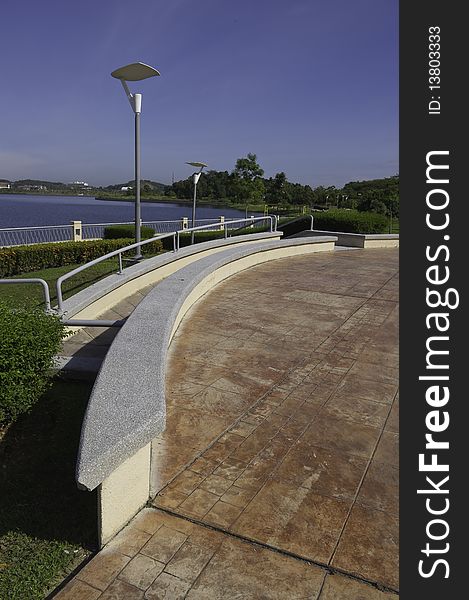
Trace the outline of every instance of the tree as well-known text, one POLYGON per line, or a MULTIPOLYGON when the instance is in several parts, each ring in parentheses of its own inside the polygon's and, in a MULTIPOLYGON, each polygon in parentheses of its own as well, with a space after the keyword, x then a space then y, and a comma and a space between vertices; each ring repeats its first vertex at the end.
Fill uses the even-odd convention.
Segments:
POLYGON ((242 179, 252 181, 256 178, 264 176, 264 171, 257 162, 257 155, 249 152, 246 158, 241 158, 237 159, 235 168, 233 174, 242 179))
POLYGON ((325 189, 326 199, 326 208, 331 207, 336 207, 337 205, 337 190, 334 186, 330 186, 325 189))
MULTIPOLYGON (((238 158, 232 172, 211 170, 205 172, 199 183, 198 192, 200 197, 221 201, 225 199, 244 204, 266 202, 274 206, 307 205, 312 209, 345 208, 381 213, 393 218, 399 218, 399 176, 380 179, 350 182, 341 189, 331 186, 327 187, 319 186, 313 189, 308 185, 288 182, 285 172, 280 172, 267 179, 263 178, 264 172, 258 163, 256 154, 248 153, 246 157, 238 158)), ((193 186, 192 177, 176 182, 165 190, 165 194, 183 198, 191 199, 193 195, 193 186)))
POLYGON ((287 189, 286 193, 288 202, 294 205, 305 205, 311 207, 315 202, 315 195, 313 189, 308 185, 304 186, 298 183, 287 183, 287 189))
POLYGON ((262 178, 264 171, 257 162, 257 158, 256 154, 248 153, 247 158, 239 158, 236 162, 236 166, 232 173, 233 177, 232 182, 234 186, 235 195, 238 200, 248 200, 258 202, 262 200, 265 193, 265 186, 262 178))
POLYGON ((326 204, 326 198, 327 194, 326 189, 322 186, 318 186, 318 187, 314 189, 313 194, 314 192, 314 205, 317 206, 325 206, 326 204))
POLYGON ((288 183, 286 175, 284 172, 280 172, 275 175, 273 179, 271 177, 268 181, 268 184, 266 198, 269 203, 276 204, 285 204, 289 203, 290 199, 290 190, 291 184, 288 183))
POLYGON ((396 194, 390 196, 384 200, 387 209, 387 213, 390 217, 395 218, 399 218, 399 198, 396 194))

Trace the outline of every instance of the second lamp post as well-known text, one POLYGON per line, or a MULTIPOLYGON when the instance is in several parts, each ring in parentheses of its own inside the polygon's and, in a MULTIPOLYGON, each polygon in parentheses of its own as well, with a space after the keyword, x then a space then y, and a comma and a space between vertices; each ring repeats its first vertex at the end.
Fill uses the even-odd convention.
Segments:
MULTIPOLYGON (((195 227, 196 217, 196 206, 197 184, 199 179, 201 175, 203 169, 209 165, 202 162, 187 162, 185 163, 200 169, 196 172, 193 175, 194 190, 193 197, 192 220, 192 228, 195 227)), ((195 234, 192 230, 191 239, 191 244, 194 244, 195 234)))

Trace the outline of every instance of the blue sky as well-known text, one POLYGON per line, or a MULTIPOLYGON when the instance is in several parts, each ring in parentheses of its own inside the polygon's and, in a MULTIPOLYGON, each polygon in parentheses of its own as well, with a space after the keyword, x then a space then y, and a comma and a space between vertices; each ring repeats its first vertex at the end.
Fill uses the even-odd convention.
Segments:
POLYGON ((37 178, 60 181, 84 180, 96 185, 108 185, 133 178, 133 115, 118 81, 109 76, 113 69, 138 60, 156 67, 162 76, 132 85, 132 90, 143 94, 142 131, 142 177, 169 183, 192 173, 184 161, 206 161, 212 169, 231 171, 237 158, 255 152, 267 178, 285 170, 289 181, 312 185, 342 185, 348 181, 390 176, 398 172, 398 0, 390 0, 164 0, 2 0, 0 48, 2 80, 0 99, 0 179, 37 178))

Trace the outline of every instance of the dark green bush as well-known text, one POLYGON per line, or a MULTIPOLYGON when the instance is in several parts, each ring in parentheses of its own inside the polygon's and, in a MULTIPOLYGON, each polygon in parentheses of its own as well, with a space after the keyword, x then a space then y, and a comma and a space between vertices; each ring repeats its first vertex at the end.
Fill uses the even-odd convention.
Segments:
MULTIPOLYGON (((250 226, 244 227, 234 230, 228 230, 228 236, 231 237, 270 231, 270 224, 259 226, 255 225, 251 228, 250 226)), ((217 230, 199 231, 195 232, 195 243, 205 242, 224 238, 224 231, 217 230)), ((191 242, 191 232, 180 234, 180 247, 190 246, 191 242)), ((173 238, 166 238, 162 240, 164 249, 169 250, 173 250, 173 238)))
MULTIPOLYGON (((111 240, 100 240, 76 242, 70 242, 39 244, 0 248, 0 277, 6 277, 54 267, 77 264, 83 264, 108 253, 133 243, 134 239, 115 239, 111 240)), ((162 243, 157 240, 142 247, 142 252, 156 254, 162 250, 162 243)))
MULTIPOLYGON (((224 231, 199 231, 195 233, 195 243, 199 243, 219 239, 224 237, 224 231)), ((180 234, 179 243, 181 247, 189 246, 191 243, 191 232, 180 234)), ((169 250, 173 250, 173 238, 169 237, 162 240, 164 249, 169 250)))
POLYGON ((28 411, 39 398, 49 385, 50 381, 50 376, 48 372, 52 365, 53 356, 57 353, 60 347, 61 340, 66 336, 64 327, 58 317, 46 314, 40 310, 13 309, 0 301, 0 425, 4 425, 17 419, 20 414, 28 411))
MULTIPOLYGON (((114 225, 105 227, 103 235, 104 239, 116 239, 131 238, 135 240, 135 226, 131 224, 126 224, 122 225, 114 225)), ((141 234, 141 239, 148 239, 156 235, 152 228, 144 226, 142 226, 140 230, 141 234)))
POLYGON ((365 234, 372 233, 386 233, 388 229, 388 220, 386 216, 376 213, 351 210, 341 210, 334 209, 331 210, 313 213, 314 221, 314 229, 365 234))
MULTIPOLYGON (((375 213, 361 212, 353 210, 338 210, 331 210, 312 213, 314 220, 314 229, 319 230, 367 234, 368 233, 386 233, 388 229, 388 219, 383 215, 375 213)), ((278 229, 284 232, 285 238, 302 231, 311 229, 311 216, 304 216, 279 226, 278 229)))
POLYGON ((247 235, 257 233, 270 232, 270 223, 264 223, 260 224, 255 224, 251 227, 249 224, 248 226, 239 228, 231 232, 229 230, 229 235, 233 236, 242 235, 247 235))

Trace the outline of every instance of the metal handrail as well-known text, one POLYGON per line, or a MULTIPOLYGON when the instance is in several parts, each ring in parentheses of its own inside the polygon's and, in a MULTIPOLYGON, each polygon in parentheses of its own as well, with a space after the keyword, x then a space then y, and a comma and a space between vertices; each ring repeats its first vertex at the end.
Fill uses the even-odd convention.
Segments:
MULTIPOLYGON (((100 223, 82 223, 83 227, 87 226, 91 227, 92 226, 96 226, 119 225, 133 225, 135 221, 128 221, 126 222, 100 223)), ((158 223, 181 223, 181 218, 176 219, 164 220, 156 220, 150 221, 152 220, 144 221, 142 219, 142 225, 158 223)), ((217 219, 197 219, 200 221, 211 221, 219 223, 221 222, 217 219)))
POLYGON ((218 222, 210 225, 203 225, 175 231, 170 233, 160 234, 153 237, 124 247, 97 258, 65 274, 57 279, 56 288, 58 307, 59 312, 63 313, 63 306, 62 283, 69 278, 82 271, 114 256, 119 256, 119 269, 118 273, 122 274, 123 270, 122 265, 122 254, 128 251, 155 241, 170 237, 173 237, 173 252, 179 251, 179 238, 181 233, 185 234, 192 231, 205 230, 211 228, 219 228, 222 224, 224 228, 224 237, 228 238, 228 225, 247 221, 251 222, 259 220, 270 219, 270 231, 273 232, 277 231, 277 218, 274 214, 260 217, 252 217, 227 221, 223 223, 218 222))
MULTIPOLYGON (((82 221, 72 221, 68 224, 13 227, 0 227, 0 247, 11 247, 21 245, 27 245, 35 243, 51 243, 63 241, 80 241, 103 238, 105 226, 133 225, 133 221, 104 223, 82 223, 82 221)), ((142 226, 150 227, 153 231, 153 235, 172 232, 179 227, 185 228, 188 224, 187 217, 169 220, 150 220, 141 222, 142 226)), ((213 218, 207 219, 198 219, 194 225, 202 224, 206 225, 223 221, 224 217, 220 217, 221 220, 213 218)))
MULTIPOLYGON (((246 223, 240 227, 237 227, 235 230, 234 228, 234 232, 239 232, 248 227, 252 227, 252 222, 253 224, 254 217, 248 217, 250 218, 245 218, 246 223)), ((263 217, 264 219, 267 217, 263 217)))
POLYGON ((46 306, 46 312, 52 312, 51 307, 50 294, 48 285, 46 281, 42 279, 38 278, 22 278, 20 279, 0 279, 0 284, 32 284, 34 283, 41 284, 43 288, 45 304, 46 306))
MULTIPOLYGON (((0 228, 0 232, 19 231, 29 230, 50 229, 70 228, 70 223, 67 224, 55 225, 29 226, 0 228)), ((129 221, 125 222, 117 222, 95 223, 82 223, 82 227, 102 226, 125 225, 130 225, 134 223, 134 221, 129 221)), ((142 221, 142 225, 158 223, 179 223, 182 219, 171 219, 173 220, 153 221, 142 221)), ((197 219, 200 221, 212 221, 221 224, 218 219, 208 219, 197 219)))
POLYGON ((13 231, 30 230, 49 229, 70 228, 70 224, 66 224, 62 225, 55 225, 33 226, 16 227, 8 228, 0 228, 0 232, 13 231))
MULTIPOLYGON (((162 239, 170 237, 176 238, 176 232, 171 233, 162 234, 137 243, 132 244, 111 252, 95 259, 78 267, 58 278, 56 283, 56 287, 58 306, 60 313, 63 309, 63 299, 61 286, 63 282, 78 273, 92 266, 115 256, 119 256, 119 268, 118 273, 122 274, 123 270, 122 261, 122 254, 127 251, 155 241, 158 239, 162 239)), ((176 242, 174 242, 174 251, 176 248, 176 242)))

